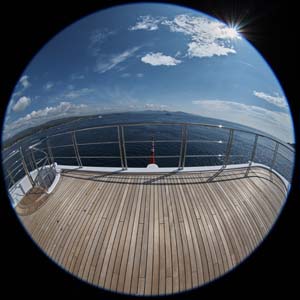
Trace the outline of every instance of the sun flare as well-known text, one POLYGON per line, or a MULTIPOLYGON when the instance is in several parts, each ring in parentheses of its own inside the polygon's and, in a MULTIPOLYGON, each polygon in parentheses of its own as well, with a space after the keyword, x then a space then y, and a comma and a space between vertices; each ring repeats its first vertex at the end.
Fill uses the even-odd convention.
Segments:
POLYGON ((239 34, 240 35, 238 30, 238 26, 232 26, 234 27, 229 27, 228 31, 229 35, 232 39, 239 38, 239 34))

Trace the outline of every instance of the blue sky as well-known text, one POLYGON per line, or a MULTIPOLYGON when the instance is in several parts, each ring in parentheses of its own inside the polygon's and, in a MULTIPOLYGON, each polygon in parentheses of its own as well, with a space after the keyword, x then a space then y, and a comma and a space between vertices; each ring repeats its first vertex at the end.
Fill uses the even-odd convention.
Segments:
POLYGON ((84 18, 67 28, 46 44, 30 63, 17 84, 8 107, 5 123, 4 137, 10 136, 28 127, 35 126, 52 119, 76 115, 102 113, 118 111, 136 111, 148 109, 176 111, 182 111, 236 122, 262 130, 286 141, 294 141, 292 125, 288 105, 280 85, 269 67, 255 49, 238 33, 236 28, 229 27, 218 21, 198 12, 181 7, 162 4, 131 4, 104 10, 84 18))

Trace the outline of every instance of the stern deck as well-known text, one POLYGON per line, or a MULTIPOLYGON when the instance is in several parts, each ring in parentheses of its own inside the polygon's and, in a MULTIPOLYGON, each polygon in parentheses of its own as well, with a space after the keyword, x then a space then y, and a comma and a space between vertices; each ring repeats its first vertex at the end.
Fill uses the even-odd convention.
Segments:
POLYGON ((169 294, 200 286, 220 276, 235 266, 251 253, 263 239, 276 219, 286 196, 286 187, 279 177, 265 168, 252 167, 246 177, 246 168, 216 171, 182 173, 148 174, 97 173, 74 171, 64 171, 61 175, 60 181, 45 203, 32 214, 20 217, 32 237, 44 251, 64 268, 84 280, 106 289, 133 294, 146 295, 169 294))

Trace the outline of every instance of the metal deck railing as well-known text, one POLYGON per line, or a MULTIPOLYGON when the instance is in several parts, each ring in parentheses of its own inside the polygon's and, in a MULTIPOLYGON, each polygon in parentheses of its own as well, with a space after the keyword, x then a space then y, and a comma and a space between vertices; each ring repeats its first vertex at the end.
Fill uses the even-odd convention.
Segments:
MULTIPOLYGON (((260 140, 265 140, 265 147, 270 154, 268 166, 271 171, 275 168, 277 172, 285 177, 276 165, 279 156, 286 161, 292 172, 293 168, 294 148, 278 140, 262 134, 240 129, 232 128, 220 125, 216 125, 197 123, 155 122, 146 122, 144 123, 131 123, 125 124, 97 126, 54 134, 45 138, 27 149, 19 148, 6 157, 3 161, 5 175, 5 179, 9 187, 13 185, 23 176, 27 176, 33 186, 40 185, 45 187, 49 185, 46 180, 50 181, 54 179, 45 171, 47 165, 53 168, 54 163, 62 159, 73 159, 78 167, 89 166, 94 166, 91 164, 85 165, 84 160, 89 159, 89 161, 96 159, 118 159, 121 168, 124 170, 128 169, 128 160, 133 159, 150 159, 150 150, 148 155, 132 155, 128 149, 129 145, 151 143, 152 139, 147 140, 141 139, 129 139, 126 135, 126 131, 139 127, 143 127, 152 132, 153 135, 158 136, 162 133, 164 128, 176 128, 177 137, 168 139, 164 138, 155 138, 155 143, 158 144, 170 143, 179 145, 177 154, 171 155, 166 154, 160 155, 155 155, 157 159, 169 158, 176 159, 178 163, 172 166, 181 170, 186 167, 186 160, 192 158, 216 158, 223 162, 219 165, 224 168, 231 162, 233 158, 241 158, 247 156, 243 153, 233 153, 233 144, 238 141, 238 135, 245 134, 252 139, 248 144, 248 172, 254 162, 257 162, 257 149, 260 145, 260 140), (216 154, 208 153, 197 153, 191 154, 187 153, 188 146, 193 144, 209 144, 224 145, 223 150, 216 154), (84 148, 98 145, 115 145, 119 152, 115 155, 102 155, 96 152, 87 154, 82 154, 84 148), (218 139, 208 139, 207 136, 196 135, 192 132, 196 128, 205 128, 220 133, 218 139), (39 179, 33 179, 30 173, 33 170, 38 170, 41 175, 39 179), (96 137, 103 136, 103 131, 109 131, 108 139, 99 141, 96 137), (70 152, 70 148, 73 155, 58 155, 54 153, 57 149, 61 151, 70 152), (86 142, 84 138, 88 136, 94 137, 94 140, 86 142), (62 144, 56 141, 61 140, 66 142, 62 144), (190 136, 195 135, 195 138, 190 138, 190 136), (109 137, 115 135, 115 139, 109 137), (96 133, 97 129, 101 132, 96 133)), ((291 182, 291 177, 286 179, 291 182)))
MULTIPOLYGON (((39 143, 30 146, 26 150, 20 147, 12 152, 7 157, 3 159, 2 163, 4 167, 5 179, 8 188, 15 186, 19 181, 25 177, 27 177, 31 187, 40 187, 46 191, 51 185, 54 180, 55 176, 55 166, 50 162, 48 153, 36 147, 39 143)), ((21 189, 22 194, 25 195, 26 193, 20 185, 19 186, 21 189)))

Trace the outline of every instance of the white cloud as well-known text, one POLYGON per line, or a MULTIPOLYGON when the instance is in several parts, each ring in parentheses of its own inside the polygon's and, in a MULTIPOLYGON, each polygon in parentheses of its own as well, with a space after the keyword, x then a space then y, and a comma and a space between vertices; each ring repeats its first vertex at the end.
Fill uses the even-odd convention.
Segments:
POLYGON ((22 97, 14 104, 12 108, 14 110, 12 111, 18 112, 22 111, 31 104, 31 99, 28 97, 24 96, 22 97))
POLYGON ((11 113, 12 109, 15 104, 14 97, 16 96, 12 96, 7 106, 7 110, 6 115, 12 114, 11 113))
POLYGON ((106 28, 102 29, 97 29, 92 32, 90 36, 90 45, 99 44, 100 44, 110 36, 116 33, 115 31, 110 30, 106 28))
POLYGON ((90 36, 90 42, 88 48, 92 56, 96 56, 100 53, 101 47, 103 43, 107 38, 116 33, 113 31, 111 31, 106 28, 102 29, 97 29, 92 32, 90 36))
POLYGON ((94 91, 94 89, 88 88, 84 88, 75 90, 73 85, 71 88, 69 88, 70 91, 64 94, 63 97, 69 99, 73 99, 86 96, 92 94, 94 91))
POLYGON ((266 101, 272 104, 281 108, 285 108, 288 107, 287 101, 286 101, 284 97, 280 97, 279 95, 273 96, 267 94, 263 92, 259 92, 255 91, 252 93, 257 97, 266 101))
POLYGON ((27 88, 31 86, 31 83, 29 81, 29 76, 27 75, 25 75, 21 77, 19 81, 19 84, 21 84, 21 87, 18 87, 18 90, 13 93, 11 99, 12 99, 10 103, 13 103, 9 106, 8 110, 10 113, 10 110, 14 102, 16 97, 20 97, 27 88))
POLYGON ((162 53, 158 52, 156 53, 151 53, 147 54, 141 58, 141 61, 145 63, 150 64, 153 66, 158 66, 162 65, 169 66, 174 66, 182 62, 170 56, 163 55, 162 53))
POLYGON ((136 30, 144 30, 153 31, 158 29, 158 24, 165 18, 154 18, 148 15, 149 16, 140 16, 138 19, 140 20, 133 26, 129 27, 129 30, 133 31, 136 30))
POLYGON ((294 139, 292 121, 290 115, 286 113, 273 111, 260 107, 231 101, 215 100, 198 100, 191 102, 197 105, 197 109, 191 111, 207 117, 215 118, 238 123, 263 131, 276 137, 284 141, 292 142, 294 139))
POLYGON ((144 74, 142 73, 133 74, 129 73, 123 73, 119 76, 122 78, 128 78, 132 76, 137 76, 135 77, 140 78, 144 77, 144 74))
POLYGON ((49 90, 53 88, 52 87, 54 86, 54 83, 50 82, 47 82, 45 86, 44 87, 45 90, 49 90))
POLYGON ((80 80, 85 78, 86 77, 82 74, 73 73, 72 75, 71 73, 71 80, 80 80))
POLYGON ((52 106, 41 109, 36 111, 34 110, 30 113, 25 116, 18 119, 8 124, 6 122, 5 131, 6 136, 15 134, 17 132, 30 127, 36 126, 53 119, 68 116, 81 114, 88 111, 88 106, 83 104, 75 105, 69 102, 61 102, 56 106, 52 106))
POLYGON ((19 80, 23 87, 25 89, 29 87, 31 85, 28 79, 29 79, 29 76, 27 75, 25 75, 21 77, 20 80, 19 80))
POLYGON ((144 106, 145 109, 150 110, 163 110, 167 109, 168 106, 163 104, 156 104, 150 103, 146 103, 144 106))
POLYGON ((236 53, 235 49, 228 48, 221 46, 216 43, 205 44, 205 43, 200 44, 199 42, 192 42, 188 44, 188 52, 189 56, 194 57, 201 57, 199 58, 207 57, 218 56, 227 55, 230 53, 236 53))
POLYGON ((241 39, 235 29, 231 28, 220 22, 203 17, 197 17, 186 15, 177 15, 172 21, 168 20, 164 20, 161 24, 168 26, 172 32, 180 32, 188 36, 192 40, 188 44, 188 55, 191 57, 208 57, 226 55, 236 52, 230 44, 231 40, 237 39, 241 39))
POLYGON ((140 49, 140 47, 134 47, 132 48, 127 50, 119 54, 111 55, 110 56, 104 55, 100 55, 98 59, 96 64, 95 71, 101 74, 106 72, 114 68, 119 64, 125 61, 134 55, 134 53, 140 49))
POLYGON ((204 17, 197 17, 183 14, 181 15, 177 15, 173 20, 169 20, 166 18, 158 17, 160 18, 154 18, 150 16, 145 16, 139 17, 139 21, 133 26, 128 29, 131 30, 157 30, 160 24, 166 26, 173 32, 177 32, 182 33, 189 37, 190 41, 187 45, 187 53, 189 57, 205 57, 220 56, 237 53, 231 44, 231 41, 237 39, 241 39, 241 37, 236 30, 216 20, 214 20, 204 17))
POLYGON ((129 73, 124 73, 119 76, 122 78, 127 78, 131 76, 131 74, 129 73))

